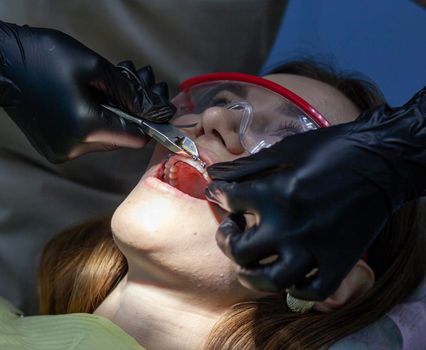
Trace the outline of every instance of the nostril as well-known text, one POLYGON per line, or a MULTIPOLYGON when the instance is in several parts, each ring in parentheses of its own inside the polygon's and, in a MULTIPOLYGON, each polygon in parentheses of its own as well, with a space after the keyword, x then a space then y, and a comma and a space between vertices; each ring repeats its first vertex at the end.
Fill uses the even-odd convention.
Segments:
POLYGON ((215 129, 214 128, 211 132, 216 138, 220 140, 222 144, 226 147, 227 146, 225 141, 221 134, 215 129))
POLYGON ((203 126, 202 127, 201 123, 199 123, 195 126, 194 131, 195 137, 198 137, 204 135, 205 133, 203 126))

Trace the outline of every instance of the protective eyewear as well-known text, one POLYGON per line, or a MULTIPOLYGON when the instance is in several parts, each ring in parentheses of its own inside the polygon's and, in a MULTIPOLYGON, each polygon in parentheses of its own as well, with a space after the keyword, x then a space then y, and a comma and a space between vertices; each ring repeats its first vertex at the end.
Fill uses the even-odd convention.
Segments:
POLYGON ((235 118, 239 124, 239 135, 241 144, 248 153, 253 154, 263 148, 267 148, 289 136, 303 132, 329 126, 330 124, 318 111, 302 98, 284 87, 271 81, 259 77, 241 73, 216 73, 198 76, 184 81, 180 87, 181 91, 171 102, 177 107, 177 112, 171 123, 180 128, 186 128, 194 126, 199 122, 202 115, 210 108, 223 108, 231 118, 235 118))

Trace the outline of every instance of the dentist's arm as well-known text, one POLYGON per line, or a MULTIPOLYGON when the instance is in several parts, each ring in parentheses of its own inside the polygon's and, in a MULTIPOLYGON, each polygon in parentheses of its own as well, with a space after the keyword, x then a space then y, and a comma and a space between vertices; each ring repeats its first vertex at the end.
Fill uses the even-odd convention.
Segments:
POLYGON ((124 68, 116 67, 99 55, 68 35, 55 30, 22 26, 0 22, 0 104, 24 133, 36 149, 52 162, 61 162, 91 151, 106 150, 118 147, 142 147, 148 139, 141 134, 139 129, 102 111, 101 104, 113 105, 137 116, 143 116, 146 112, 161 111, 159 115, 160 121, 166 121, 174 114, 174 108, 168 101, 167 84, 156 84, 150 66, 136 72, 132 62, 123 63, 124 68))
POLYGON ((400 108, 380 107, 363 113, 356 121, 289 137, 279 143, 252 156, 227 163, 215 164, 207 170, 213 181, 209 187, 208 196, 232 213, 222 223, 217 234, 217 241, 222 250, 241 266, 240 279, 244 284, 261 290, 278 291, 290 289, 293 296, 307 300, 324 300, 336 290, 343 279, 381 231, 390 216, 406 201, 423 195, 426 188, 426 87, 400 108), (246 230, 241 215, 247 211, 259 216, 259 224, 246 230), (279 256, 277 260, 265 265, 259 264, 260 260, 273 255, 279 256), (315 268, 319 268, 318 272, 308 280, 304 277, 315 268))

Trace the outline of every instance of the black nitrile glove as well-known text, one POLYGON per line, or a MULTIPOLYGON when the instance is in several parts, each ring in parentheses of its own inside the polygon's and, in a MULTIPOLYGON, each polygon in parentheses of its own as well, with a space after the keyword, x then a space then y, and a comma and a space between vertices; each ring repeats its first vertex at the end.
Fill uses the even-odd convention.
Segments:
POLYGON ((91 151, 104 150, 119 147, 141 147, 146 143, 147 139, 138 128, 102 110, 101 104, 113 105, 131 114, 158 122, 168 121, 176 110, 168 101, 167 85, 164 83, 156 84, 150 66, 136 72, 131 62, 124 62, 121 67, 116 67, 102 57, 68 35, 55 30, 22 26, 0 22, 0 103, 37 150, 52 162, 60 162, 91 151))
POLYGON ((423 195, 426 185, 426 87, 401 108, 380 107, 363 113, 356 121, 289 137, 279 143, 252 156, 238 159, 234 162, 215 164, 207 169, 213 180, 206 195, 232 213, 221 224, 217 233, 217 241, 222 250, 241 266, 240 277, 242 283, 260 290, 271 291, 283 291, 290 288, 292 296, 307 300, 323 300, 336 290, 345 276, 370 245, 382 229, 389 218, 405 201, 423 195), (246 229, 241 213, 255 213, 260 222, 256 225, 246 229), (277 260, 266 264, 259 263, 263 258, 278 255, 277 260), (313 277, 305 278, 314 268, 320 268, 313 277))

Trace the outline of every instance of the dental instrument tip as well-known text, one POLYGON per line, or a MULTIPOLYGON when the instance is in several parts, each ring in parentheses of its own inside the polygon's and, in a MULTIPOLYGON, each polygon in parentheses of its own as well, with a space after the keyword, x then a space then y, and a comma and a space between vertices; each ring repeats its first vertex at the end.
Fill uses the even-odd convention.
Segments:
POLYGON ((202 161, 200 157, 193 155, 192 158, 196 161, 198 161, 203 169, 205 169, 207 165, 206 164, 204 161, 202 161))

